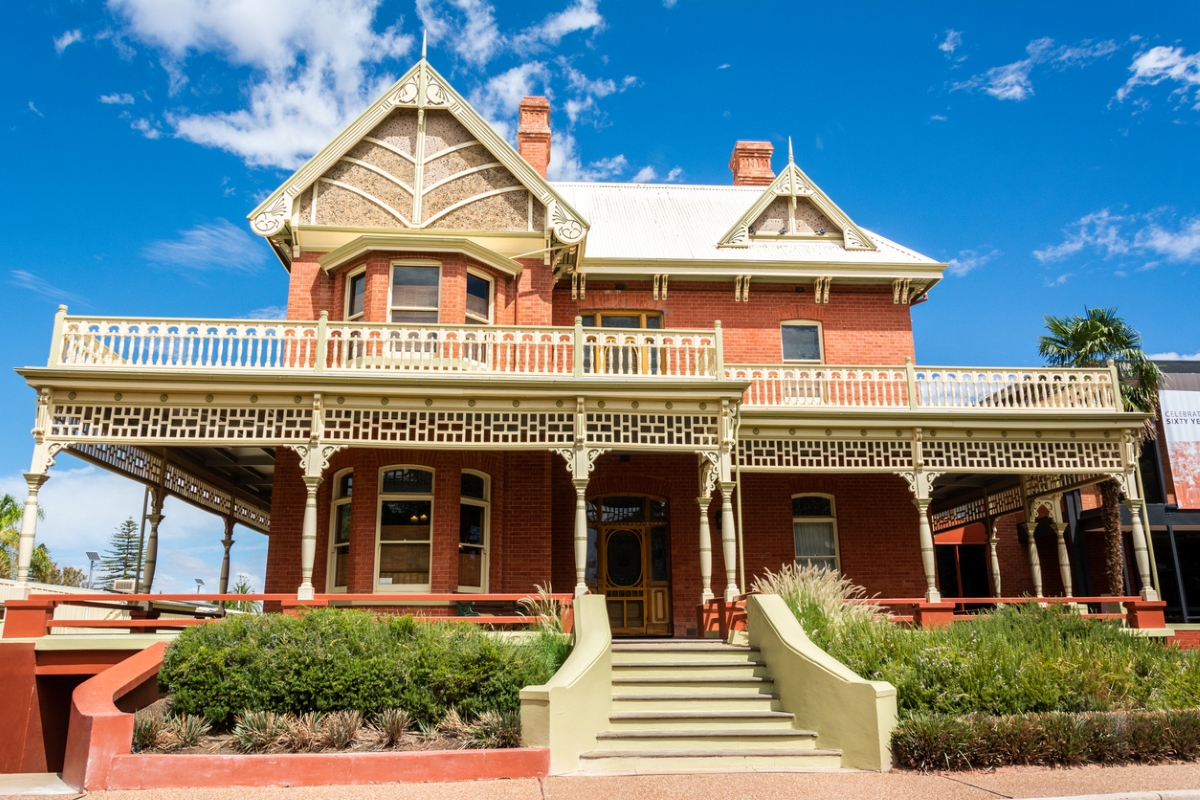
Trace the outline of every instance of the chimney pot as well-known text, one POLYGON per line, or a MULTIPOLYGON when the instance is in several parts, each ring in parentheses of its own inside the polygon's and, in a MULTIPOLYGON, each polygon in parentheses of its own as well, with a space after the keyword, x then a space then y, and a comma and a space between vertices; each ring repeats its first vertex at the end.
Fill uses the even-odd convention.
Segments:
POLYGON ((753 141, 737 141, 729 163, 733 176, 733 185, 738 186, 768 186, 774 179, 775 175, 771 167, 771 158, 774 146, 769 142, 753 141))
POLYGON ((550 117, 550 103, 545 96, 526 96, 519 105, 518 152, 544 179, 547 175, 547 170, 550 159, 551 140, 550 117))

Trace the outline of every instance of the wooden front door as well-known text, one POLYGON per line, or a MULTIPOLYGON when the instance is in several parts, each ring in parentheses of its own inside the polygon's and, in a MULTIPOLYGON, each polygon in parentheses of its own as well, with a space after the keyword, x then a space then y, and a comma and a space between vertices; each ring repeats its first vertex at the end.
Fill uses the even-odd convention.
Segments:
POLYGON ((616 495, 596 498, 589 502, 590 534, 596 555, 595 584, 590 588, 606 597, 610 626, 614 635, 668 635, 672 634, 670 588, 669 533, 666 500, 641 495, 616 495))

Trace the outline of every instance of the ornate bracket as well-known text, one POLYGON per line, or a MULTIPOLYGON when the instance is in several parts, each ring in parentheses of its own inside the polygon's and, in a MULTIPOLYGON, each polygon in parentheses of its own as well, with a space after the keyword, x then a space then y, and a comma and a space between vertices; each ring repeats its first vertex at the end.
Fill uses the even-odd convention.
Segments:
POLYGON ((819 277, 814 280, 814 303, 821 304, 829 304, 830 288, 832 279, 829 275, 824 277, 819 277))
POLYGON ((654 300, 667 300, 668 283, 668 274, 655 274, 653 277, 653 288, 652 295, 654 300))
POLYGON ((710 497, 715 490, 719 475, 719 454, 715 451, 696 451, 698 458, 699 473, 700 497, 710 497))
POLYGON ((552 448, 551 451, 564 458, 568 468, 571 472, 573 480, 581 480, 586 481, 595 467, 595 463, 599 456, 609 451, 609 448, 596 448, 576 447, 574 448, 552 448))
POLYGON ((306 477, 321 477, 328 468, 330 460, 334 454, 340 450, 344 449, 345 445, 340 445, 313 443, 298 445, 286 445, 300 454, 300 466, 306 477))
POLYGON ((920 470, 906 471, 896 473, 907 482, 910 490, 916 500, 928 502, 932 491, 934 480, 942 474, 941 472, 932 472, 920 470))
POLYGON ((569 213, 561 204, 553 202, 550 216, 554 233, 559 240, 568 244, 579 243, 583 238, 587 230, 581 221, 569 213))
POLYGON ((893 303, 906 305, 910 303, 912 289, 911 288, 911 278, 899 278, 894 280, 892 284, 893 290, 893 303))
POLYGON ((286 194, 281 194, 271 206, 253 217, 251 221, 251 226, 255 233, 263 237, 270 237, 280 232, 287 221, 287 214, 289 203, 289 199, 286 194))

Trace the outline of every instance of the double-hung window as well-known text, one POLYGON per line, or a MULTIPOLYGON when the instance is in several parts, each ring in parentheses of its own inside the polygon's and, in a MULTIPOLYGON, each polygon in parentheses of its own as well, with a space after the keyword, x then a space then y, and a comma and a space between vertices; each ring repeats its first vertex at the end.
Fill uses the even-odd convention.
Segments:
POLYGON ((435 265, 394 264, 392 268, 392 276, 390 310, 390 320, 394 323, 436 324, 438 319, 440 280, 440 267, 435 265))
POLYGON ((487 552, 490 509, 488 477, 480 473, 464 471, 461 475, 458 588, 459 592, 481 592, 487 589, 487 552))
POLYGON ((834 501, 830 495, 805 494, 792 497, 792 514, 796 564, 800 566, 822 566, 834 571, 839 570, 837 529, 834 501))
POLYGON ((329 562, 327 582, 328 590, 332 592, 346 591, 348 584, 350 541, 351 531, 351 500, 353 485, 353 471, 346 471, 336 476, 334 483, 334 495, 332 503, 329 562))
POLYGON ((417 467, 392 467, 383 469, 380 477, 376 583, 377 591, 390 592, 426 592, 430 590, 431 540, 432 527, 433 471, 417 467))
POLYGON ((821 327, 817 322, 788 321, 781 324, 782 353, 784 361, 792 363, 799 362, 820 363, 823 359, 821 327))

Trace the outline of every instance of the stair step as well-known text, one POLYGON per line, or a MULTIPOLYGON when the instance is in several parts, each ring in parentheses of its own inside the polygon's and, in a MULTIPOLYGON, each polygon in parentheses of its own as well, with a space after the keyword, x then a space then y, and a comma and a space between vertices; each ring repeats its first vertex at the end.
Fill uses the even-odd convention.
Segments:
POLYGON ((695 669, 723 668, 734 667, 765 667, 767 662, 760 660, 748 660, 744 661, 652 661, 614 662, 612 666, 616 669, 648 668, 695 669))
POLYGON ((718 693, 694 693, 619 693, 613 695, 613 712, 641 712, 690 710, 707 712, 713 711, 777 710, 779 694, 763 692, 718 693))
POLYGON ((794 720, 793 713, 770 710, 752 710, 724 710, 654 711, 619 712, 611 714, 609 718, 612 731, 619 732, 646 730, 686 730, 693 732, 716 729, 745 731, 752 730, 790 730, 794 720))
POLYGON ((754 750, 699 749, 680 751, 594 751, 581 754, 581 772, 649 773, 674 772, 719 772, 741 770, 813 771, 830 771, 841 769, 841 752, 836 750, 823 750, 813 749, 792 751, 754 750))
POLYGON ((814 749, 816 745, 816 732, 789 729, 734 729, 713 729, 611 730, 597 734, 597 749, 603 751, 649 750, 654 751, 683 751, 699 749, 745 750, 772 750, 778 752, 791 752, 814 749))
POLYGON ((764 677, 768 675, 766 665, 761 662, 636 662, 634 663, 612 663, 612 673, 615 678, 644 677, 651 678, 668 676, 709 679, 715 678, 764 677))
POLYGON ((675 675, 654 677, 613 677, 612 682, 614 689, 619 687, 622 693, 690 693, 694 694, 729 693, 740 691, 750 694, 773 691, 773 679, 768 676, 755 676, 733 677, 729 676, 695 677, 675 675))
POLYGON ((699 662, 744 663, 761 660, 761 652, 745 648, 704 648, 654 647, 620 648, 614 645, 612 649, 614 665, 618 664, 670 662, 694 663, 699 662))

